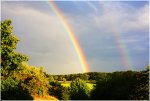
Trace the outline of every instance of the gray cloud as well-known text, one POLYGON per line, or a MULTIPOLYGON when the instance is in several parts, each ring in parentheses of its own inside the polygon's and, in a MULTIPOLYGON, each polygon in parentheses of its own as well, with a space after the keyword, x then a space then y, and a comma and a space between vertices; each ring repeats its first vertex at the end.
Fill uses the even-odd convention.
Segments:
POLYGON ((17 50, 21 52, 30 56, 29 62, 31 65, 44 66, 44 67, 49 73, 53 73, 54 71, 53 69, 58 70, 57 74, 58 73, 59 73, 59 69, 63 70, 65 71, 60 71, 62 73, 69 73, 82 72, 80 64, 78 58, 70 40, 69 37, 58 19, 56 15, 50 13, 48 14, 40 12, 30 8, 26 8, 19 6, 14 6, 12 10, 7 4, 2 6, 2 17, 6 19, 12 18, 13 22, 14 29, 14 33, 19 37, 21 41, 19 42, 17 50))
MULTIPOLYGON (((87 2, 87 4, 94 12, 89 13, 85 16, 84 14, 78 15, 73 14, 73 12, 68 14, 64 13, 67 20, 72 27, 74 31, 76 36, 80 43, 82 48, 86 55, 90 66, 92 71, 106 71, 123 70, 121 58, 118 52, 119 51, 115 41, 115 34, 118 33, 120 34, 120 39, 127 48, 130 53, 130 57, 135 65, 133 66, 140 66, 149 62, 147 60, 148 40, 149 18, 148 4, 140 8, 134 8, 126 4, 126 5, 120 2, 100 2, 99 6, 92 2, 87 2), (141 57, 143 59, 137 59, 141 57)), ((20 6, 18 2, 18 4, 12 4, 8 2, 2 5, 2 19, 11 18, 13 21, 14 29, 14 33, 19 37, 21 41, 19 42, 17 50, 30 56, 30 61, 28 62, 32 65, 40 66, 44 66, 45 70, 49 73, 73 73, 82 72, 78 57, 70 40, 68 36, 61 23, 53 12, 47 10, 44 12, 47 7, 45 6, 43 10, 38 10, 42 7, 32 7, 32 3, 29 8, 28 6, 20 6)), ((85 9, 77 5, 81 9, 85 9)), ((24 3, 21 4, 24 5, 24 3)))
MULTIPOLYGON (((70 20, 70 22, 74 29, 77 34, 77 36, 80 40, 81 44, 84 48, 84 50, 87 54, 88 57, 92 57, 91 56, 95 57, 95 59, 94 60, 88 59, 89 60, 89 64, 91 64, 90 61, 95 61, 97 62, 92 62, 91 68, 96 68, 94 69, 100 70, 98 67, 101 65, 105 64, 104 68, 108 68, 105 70, 107 71, 109 67, 110 67, 114 66, 110 63, 109 64, 103 63, 101 63, 101 62, 103 58, 107 58, 107 60, 106 61, 113 57, 112 54, 116 55, 118 51, 117 43, 114 41, 121 40, 122 43, 119 44, 123 45, 122 44, 126 46, 126 51, 131 52, 125 55, 131 55, 128 57, 132 58, 133 66, 134 67, 139 66, 137 65, 141 66, 138 61, 140 61, 137 59, 141 57, 143 58, 143 64, 148 64, 147 56, 149 47, 148 43, 149 39, 148 37, 149 31, 149 5, 145 3, 145 6, 138 8, 133 7, 130 5, 119 2, 100 2, 100 7, 97 7, 97 5, 94 6, 92 2, 88 2, 88 4, 95 12, 92 12, 91 11, 91 15, 83 16, 85 15, 79 15, 70 17, 71 14, 65 17, 70 20), (97 11, 99 11, 99 13, 94 13, 97 11), (138 58, 134 58, 135 56, 138 57, 138 58), (142 54, 143 56, 140 55, 142 54)), ((117 68, 117 64, 121 63, 121 60, 114 59, 113 63, 115 63, 117 68)), ((118 65, 121 70, 121 65, 118 65)), ((117 56, 119 59, 119 52, 117 56)))

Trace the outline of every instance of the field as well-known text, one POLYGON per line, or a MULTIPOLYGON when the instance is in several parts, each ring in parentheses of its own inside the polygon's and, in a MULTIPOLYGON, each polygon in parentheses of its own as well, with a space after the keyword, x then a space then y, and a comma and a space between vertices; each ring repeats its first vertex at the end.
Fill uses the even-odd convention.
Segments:
MULTIPOLYGON (((64 87, 70 87, 70 81, 66 81, 66 83, 61 82, 61 85, 64 87)), ((92 90, 93 89, 95 84, 87 82, 88 83, 86 83, 90 90, 92 90)))

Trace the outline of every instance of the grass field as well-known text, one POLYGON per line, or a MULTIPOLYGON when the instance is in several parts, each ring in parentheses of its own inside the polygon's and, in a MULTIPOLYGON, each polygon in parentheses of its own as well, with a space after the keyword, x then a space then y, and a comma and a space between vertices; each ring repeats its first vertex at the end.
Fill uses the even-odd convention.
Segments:
POLYGON ((64 87, 69 87, 70 85, 70 83, 62 83, 61 85, 64 87))
MULTIPOLYGON (((60 84, 64 87, 70 87, 70 81, 65 82, 67 83, 62 83, 60 84)), ((90 90, 92 90, 93 89, 95 84, 91 83, 86 83, 90 90)))
POLYGON ((86 83, 90 90, 92 90, 93 89, 95 84, 91 83, 86 83))

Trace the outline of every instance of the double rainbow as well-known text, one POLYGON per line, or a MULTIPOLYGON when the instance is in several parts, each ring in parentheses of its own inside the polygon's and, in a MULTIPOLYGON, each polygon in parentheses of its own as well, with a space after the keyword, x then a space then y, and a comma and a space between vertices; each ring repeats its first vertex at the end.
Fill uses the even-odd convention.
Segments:
MULTIPOLYGON (((83 72, 89 72, 89 69, 88 64, 86 58, 78 41, 75 36, 73 29, 69 24, 63 14, 57 6, 53 1, 48 1, 49 6, 50 6, 53 11, 57 16, 59 20, 62 24, 66 32, 70 38, 73 45, 78 56, 83 72)), ((126 46, 122 40, 121 34, 117 28, 117 24, 116 26, 114 21, 114 26, 110 29, 112 30, 114 34, 114 38, 118 49, 120 51, 118 51, 120 54, 122 63, 125 70, 127 70, 131 68, 132 68, 133 65, 132 64, 130 58, 128 54, 129 54, 127 48, 126 50, 126 46)), ((103 6, 101 6, 102 8, 103 10, 103 6)), ((103 11, 106 12, 108 11, 103 11)))
POLYGON ((89 69, 86 58, 82 50, 82 48, 81 48, 79 43, 75 36, 74 32, 70 25, 68 23, 63 14, 55 4, 53 1, 48 1, 48 3, 51 8, 55 13, 57 16, 59 20, 62 24, 66 32, 69 36, 74 47, 79 59, 83 72, 89 72, 89 69))

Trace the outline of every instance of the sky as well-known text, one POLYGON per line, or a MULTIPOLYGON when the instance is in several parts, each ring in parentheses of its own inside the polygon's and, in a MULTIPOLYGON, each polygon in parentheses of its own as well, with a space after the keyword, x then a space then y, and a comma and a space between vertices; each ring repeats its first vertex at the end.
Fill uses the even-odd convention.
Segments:
MULTIPOLYGON (((145 66, 149 64, 149 1, 55 1, 55 3, 62 13, 74 32, 74 34, 80 45, 88 63, 90 72, 109 72, 127 70, 141 70, 145 69, 145 66)), ((47 73, 54 74, 60 74, 83 73, 82 69, 77 53, 74 48, 70 39, 65 29, 55 12, 51 8, 47 1, 1 1, 1 20, 10 19, 12 20, 13 29, 13 33, 20 38, 16 51, 28 55, 29 59, 28 64, 44 68, 47 73)))

